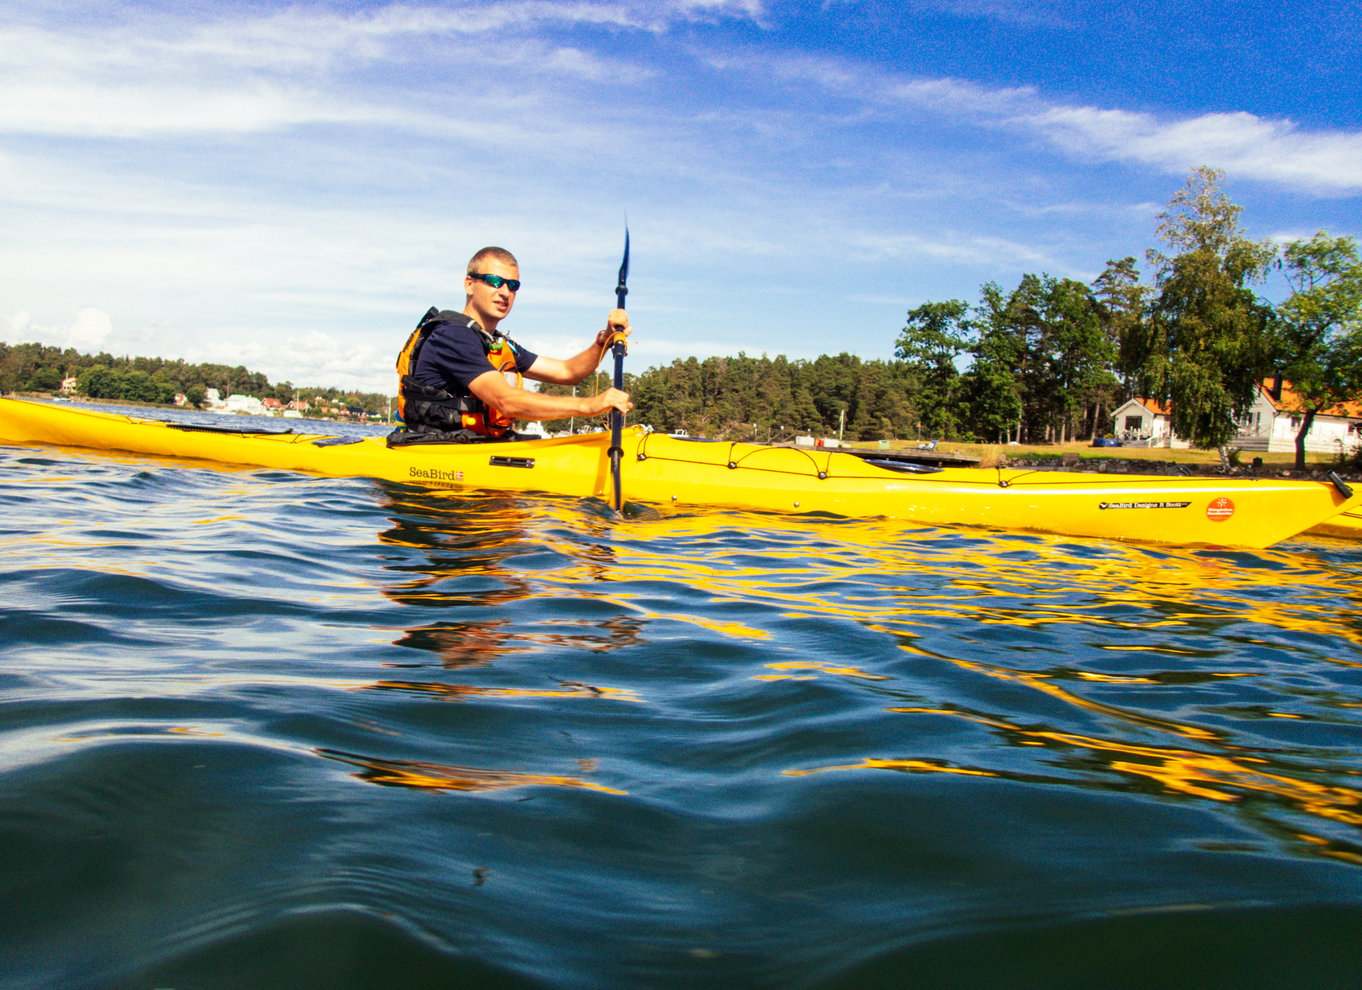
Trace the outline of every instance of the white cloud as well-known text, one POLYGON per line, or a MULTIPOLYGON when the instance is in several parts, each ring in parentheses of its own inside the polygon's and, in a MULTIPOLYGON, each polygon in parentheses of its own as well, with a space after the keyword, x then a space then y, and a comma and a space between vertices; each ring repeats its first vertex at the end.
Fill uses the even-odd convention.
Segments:
POLYGON ((1179 174, 1201 165, 1212 165, 1234 175, 1330 194, 1362 191, 1362 133, 1343 131, 1306 132, 1289 120, 1268 120, 1246 112, 1207 114, 1187 119, 1166 121, 1149 114, 1084 107, 1053 106, 1019 118, 1016 122, 1031 129, 1063 150, 1078 156, 1114 161, 1135 161, 1179 174))
MULTIPOLYGON (((395 351, 365 343, 344 343, 332 335, 316 330, 260 337, 258 327, 219 326, 208 340, 181 348, 183 359, 191 363, 222 364, 233 367, 240 365, 265 374, 273 383, 288 381, 297 386, 347 388, 391 394, 395 388, 395 373, 392 368, 395 351)), ((169 340, 172 334, 163 330, 161 336, 169 340)), ((157 350, 158 355, 170 352, 157 350)))
POLYGON ((95 352, 102 349, 113 333, 113 322, 108 313, 93 307, 86 307, 79 310, 69 324, 44 326, 33 323, 30 312, 22 311, 8 315, 0 314, 0 337, 11 343, 30 342, 65 348, 72 348, 82 352, 95 352))
POLYGON ((930 79, 889 80, 883 88, 883 99, 893 103, 902 103, 947 116, 963 114, 986 118, 1007 117, 1039 102, 1037 91, 1031 87, 991 88, 963 80, 947 77, 930 79))
POLYGON ((855 247, 877 256, 907 262, 924 259, 989 268, 1040 268, 1050 270, 1062 268, 1063 264, 1059 259, 1030 245, 995 237, 982 236, 962 231, 949 231, 930 237, 914 234, 868 234, 855 241, 855 247))

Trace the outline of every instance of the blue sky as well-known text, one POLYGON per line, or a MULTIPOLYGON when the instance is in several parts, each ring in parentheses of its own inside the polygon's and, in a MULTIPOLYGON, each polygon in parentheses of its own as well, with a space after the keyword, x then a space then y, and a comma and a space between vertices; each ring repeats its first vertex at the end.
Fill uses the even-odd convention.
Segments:
POLYGON ((483 244, 501 244, 519 255, 525 285, 505 329, 534 349, 559 356, 580 349, 611 307, 626 218, 632 235, 630 367, 640 369, 693 355, 850 353, 888 359, 907 310, 931 299, 976 299, 984 281, 1012 288, 1028 271, 1091 280, 1107 261, 1155 247, 1156 216, 1197 165, 1218 167, 1254 238, 1362 233, 1362 5, 1354 1, 1146 0, 1137 4, 1059 0, 828 0, 822 3, 728 0, 264 3, 245 0, 5 0, 0 22, 0 339, 244 365, 277 381, 392 391, 392 357, 427 306, 462 307, 462 265, 483 244))

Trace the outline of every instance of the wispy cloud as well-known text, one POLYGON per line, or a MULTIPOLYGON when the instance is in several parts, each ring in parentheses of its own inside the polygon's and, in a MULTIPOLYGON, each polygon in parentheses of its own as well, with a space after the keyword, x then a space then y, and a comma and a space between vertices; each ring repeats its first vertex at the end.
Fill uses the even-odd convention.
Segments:
POLYGON ((458 96, 488 95, 509 88, 498 80, 540 80, 543 94, 568 81, 626 87, 650 76, 652 71, 616 51, 604 56, 550 37, 578 28, 658 32, 678 23, 729 17, 760 19, 764 5, 754 0, 676 0, 660 3, 560 3, 540 1, 439 7, 392 6, 361 14, 296 7, 262 17, 228 15, 204 24, 165 17, 120 26, 0 27, 0 54, 14 70, 0 76, 0 132, 129 138, 184 134, 260 132, 313 123, 374 124, 420 131, 448 123, 451 95, 445 84, 449 69, 457 69, 458 96), (383 69, 377 78, 364 75, 374 65, 383 69), (402 99, 390 97, 400 83, 402 99))
POLYGON ((31 314, 25 311, 10 315, 0 314, 0 339, 40 343, 64 348, 70 347, 82 352, 97 352, 104 347, 113 330, 112 320, 108 314, 94 307, 86 307, 75 313, 70 323, 54 325, 40 325, 33 322, 31 314))

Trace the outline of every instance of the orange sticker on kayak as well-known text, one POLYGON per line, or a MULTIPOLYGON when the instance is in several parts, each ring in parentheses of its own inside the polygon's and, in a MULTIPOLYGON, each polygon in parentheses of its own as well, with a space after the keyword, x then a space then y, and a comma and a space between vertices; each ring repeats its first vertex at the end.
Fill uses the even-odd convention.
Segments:
POLYGON ((1225 521, 1234 515, 1235 509, 1233 501, 1227 497, 1218 497, 1210 502, 1207 508, 1206 513, 1208 520, 1215 522, 1225 521))

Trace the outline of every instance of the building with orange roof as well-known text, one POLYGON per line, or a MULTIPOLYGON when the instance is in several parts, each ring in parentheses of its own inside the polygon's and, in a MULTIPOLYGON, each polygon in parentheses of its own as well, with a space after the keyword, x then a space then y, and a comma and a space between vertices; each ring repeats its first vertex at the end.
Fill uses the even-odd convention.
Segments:
POLYGON ((1173 435, 1170 410, 1167 404, 1148 398, 1132 398, 1113 412, 1114 435, 1126 445, 1138 446, 1187 448, 1188 443, 1173 435))
MULTIPOLYGON (((1240 432, 1232 444, 1244 451, 1294 452, 1297 434, 1304 420, 1305 405, 1288 383, 1279 378, 1266 378, 1260 383, 1257 397, 1240 423, 1240 432)), ((1125 444, 1155 447, 1187 447, 1188 443, 1173 434, 1169 406, 1156 400, 1135 398, 1118 407, 1113 414, 1114 435, 1125 444)), ((1362 446, 1362 400, 1343 403, 1319 412, 1311 425, 1305 444, 1307 452, 1351 455, 1362 446)))
MULTIPOLYGON (((1297 436, 1305 416, 1305 404, 1289 384, 1278 377, 1265 379, 1260 383, 1258 395, 1248 413, 1241 421, 1241 431, 1234 444, 1246 451, 1294 451, 1297 436)), ((1362 401, 1350 401, 1317 412, 1304 442, 1307 452, 1321 453, 1352 454, 1362 445, 1362 401)))

